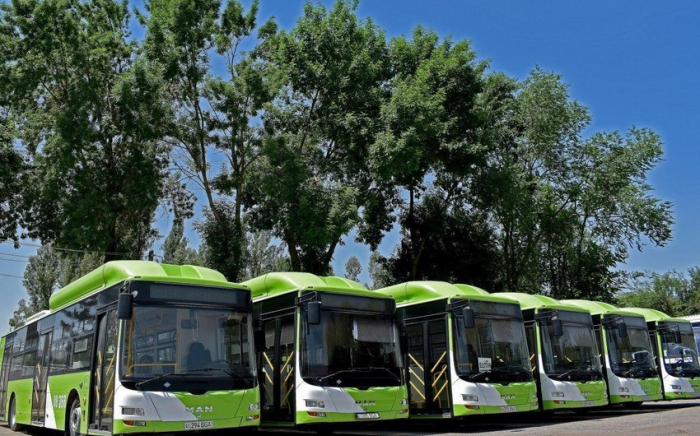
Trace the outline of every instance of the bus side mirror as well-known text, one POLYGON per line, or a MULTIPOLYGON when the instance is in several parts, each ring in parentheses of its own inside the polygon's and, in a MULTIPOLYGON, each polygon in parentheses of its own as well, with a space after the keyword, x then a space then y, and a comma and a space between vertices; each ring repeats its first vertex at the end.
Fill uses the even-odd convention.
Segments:
POLYGON ((625 338, 628 336, 627 327, 626 323, 624 322, 622 322, 617 324, 618 334, 620 338, 625 338))
POLYGON ((321 303, 316 301, 307 303, 307 321, 309 325, 320 325, 320 313, 321 303))
POLYGON ((132 316, 133 306, 133 295, 130 293, 120 293, 118 299, 117 318, 121 320, 130 320, 132 316))
POLYGON ((553 331, 553 335, 559 337, 559 336, 563 336, 564 332, 563 331, 563 327, 561 319, 553 319, 552 322, 553 331))
POLYGON ((475 326, 475 318, 474 311, 472 308, 466 307, 463 310, 462 315, 465 328, 474 328, 475 326))
POLYGON ((682 341, 681 333, 679 330, 675 330, 674 333, 674 339, 675 343, 681 343, 682 341))
POLYGON ((256 329, 254 332, 254 340, 256 351, 261 352, 266 349, 265 338, 265 334, 264 330, 260 329, 256 329))

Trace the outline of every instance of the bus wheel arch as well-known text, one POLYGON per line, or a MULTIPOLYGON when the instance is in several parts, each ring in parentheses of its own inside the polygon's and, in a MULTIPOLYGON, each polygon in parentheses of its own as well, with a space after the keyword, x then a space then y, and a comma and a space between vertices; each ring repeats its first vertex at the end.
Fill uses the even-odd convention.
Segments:
POLYGON ((65 427, 65 436, 76 436, 80 434, 80 425, 82 418, 81 413, 82 413, 79 394, 76 390, 71 390, 67 398, 66 404, 65 427))
POLYGON ((7 407, 8 427, 13 431, 21 431, 23 428, 23 426, 17 423, 16 416, 16 396, 14 392, 11 392, 10 399, 7 407))

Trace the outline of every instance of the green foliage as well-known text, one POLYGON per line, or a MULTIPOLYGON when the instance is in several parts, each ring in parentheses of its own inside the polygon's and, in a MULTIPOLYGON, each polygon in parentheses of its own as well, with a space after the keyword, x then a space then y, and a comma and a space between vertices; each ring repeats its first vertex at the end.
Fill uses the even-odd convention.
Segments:
POLYGON ((242 225, 234 219, 235 206, 224 199, 215 201, 217 213, 221 216, 220 220, 216 219, 212 209, 205 209, 203 218, 195 223, 195 228, 198 232, 202 240, 201 250, 205 261, 205 265, 220 272, 230 281, 238 282, 241 272, 241 262, 244 254, 242 225))
POLYGON ((162 262, 167 264, 182 265, 191 265, 204 266, 204 261, 203 256, 194 249, 188 247, 188 240, 184 235, 184 223, 180 220, 176 219, 168 235, 164 241, 162 248, 163 252, 162 257, 162 262))
POLYGON ((79 1, 75 0, 31 0, 3 4, 0 31, 0 62, 3 79, 0 83, 0 101, 12 108, 12 118, 16 125, 14 139, 30 152, 32 166, 24 181, 24 223, 31 237, 69 247, 108 252, 110 257, 138 258, 155 234, 151 226, 154 211, 160 201, 167 151, 158 145, 162 132, 162 120, 167 118, 168 106, 164 103, 161 82, 148 61, 136 55, 136 44, 130 40, 128 4, 108 0, 79 1))
POLYGON ((373 251, 370 256, 368 267, 368 273, 372 282, 371 289, 377 289, 389 286, 395 283, 392 278, 386 264, 387 262, 385 258, 377 251, 373 251))
POLYGON ((346 261, 345 268, 345 273, 344 275, 347 279, 355 281, 359 281, 359 276, 362 272, 362 268, 361 264, 359 260, 356 256, 352 256, 346 261))
POLYGON ((4 140, 2 126, 0 126, 0 167, 2 170, 0 173, 0 240, 9 239, 13 240, 17 243, 19 235, 17 233, 21 217, 21 178, 22 174, 25 169, 25 164, 24 160, 18 151, 14 149, 10 143, 11 139, 4 140))
POLYGON ((687 276, 674 270, 663 273, 648 273, 632 282, 630 289, 618 296, 620 307, 641 307, 655 309, 672 316, 694 315, 700 313, 700 267, 695 267, 688 270, 687 276))
POLYGON ((293 270, 324 274, 329 273, 332 256, 342 237, 355 227, 360 219, 358 211, 369 201, 372 184, 367 169, 368 144, 372 143, 384 93, 383 85, 389 77, 388 57, 383 34, 371 20, 359 20, 355 14, 356 2, 338 1, 331 10, 307 3, 302 17, 290 32, 281 32, 269 41, 275 46, 268 55, 271 65, 280 71, 282 87, 275 100, 275 105, 265 113, 265 127, 268 136, 262 147, 262 157, 254 175, 255 190, 249 202, 252 227, 272 231, 287 244, 293 270))
POLYGON ((272 231, 257 231, 253 232, 246 232, 245 269, 244 276, 240 279, 243 281, 254 278, 269 272, 291 271, 291 264, 283 246, 274 244, 274 236, 272 231))

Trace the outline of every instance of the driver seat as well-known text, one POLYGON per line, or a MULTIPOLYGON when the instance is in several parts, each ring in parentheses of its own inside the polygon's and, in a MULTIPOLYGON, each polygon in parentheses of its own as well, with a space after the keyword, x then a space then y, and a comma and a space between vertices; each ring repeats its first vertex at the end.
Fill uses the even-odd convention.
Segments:
POLYGON ((210 350, 205 349, 203 344, 199 342, 194 342, 190 344, 189 353, 187 357, 187 369, 190 370, 204 368, 209 367, 212 362, 210 350))

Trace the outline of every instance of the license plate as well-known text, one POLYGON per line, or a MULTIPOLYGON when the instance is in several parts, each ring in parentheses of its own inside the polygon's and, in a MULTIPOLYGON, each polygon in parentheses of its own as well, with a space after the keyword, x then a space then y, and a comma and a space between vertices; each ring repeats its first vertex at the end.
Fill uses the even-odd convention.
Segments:
POLYGON ((359 419, 376 419, 380 418, 380 417, 379 413, 374 412, 372 413, 357 413, 356 416, 359 419))
POLYGON ((213 422, 214 421, 198 421, 194 422, 188 422, 184 423, 184 426, 185 430, 190 430, 209 429, 214 427, 213 422))
POLYGON ((650 401, 650 396, 646 395, 645 394, 642 398, 643 401, 650 401))
POLYGON ((595 404, 591 401, 582 401, 581 406, 582 407, 591 407, 595 404))
POLYGON ((516 406, 501 406, 501 412, 516 412, 516 406))

